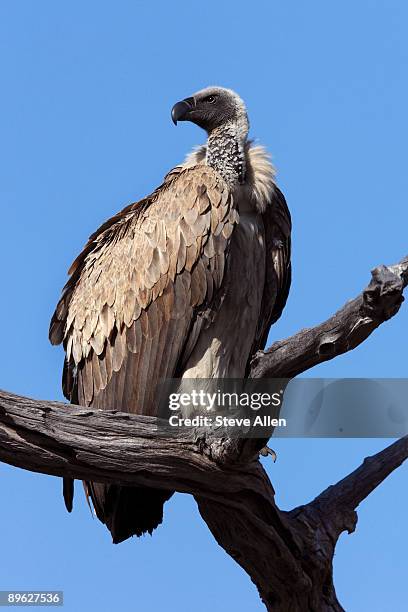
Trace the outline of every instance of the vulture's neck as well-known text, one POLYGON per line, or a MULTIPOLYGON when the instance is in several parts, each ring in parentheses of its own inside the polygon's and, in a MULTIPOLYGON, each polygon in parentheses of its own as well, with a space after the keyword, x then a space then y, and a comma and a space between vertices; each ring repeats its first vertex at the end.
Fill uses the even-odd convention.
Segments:
POLYGON ((245 146, 248 130, 248 123, 245 117, 242 121, 230 122, 212 130, 208 137, 206 151, 206 163, 217 171, 232 188, 236 184, 245 182, 246 166, 245 146))

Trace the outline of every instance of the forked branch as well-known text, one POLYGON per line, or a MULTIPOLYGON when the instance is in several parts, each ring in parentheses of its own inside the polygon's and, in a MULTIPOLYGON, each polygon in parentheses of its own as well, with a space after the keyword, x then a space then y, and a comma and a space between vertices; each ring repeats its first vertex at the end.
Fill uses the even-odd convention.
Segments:
MULTIPOLYGON (((203 437, 202 432, 181 430, 174 436, 159 432, 156 418, 109 411, 101 411, 49 401, 34 400, 0 391, 0 461, 28 470, 59 476, 130 485, 161 487, 195 495, 201 514, 218 542, 245 570, 256 585, 268 611, 342 611, 333 586, 332 563, 335 546, 341 531, 354 531, 356 523, 356 508, 362 500, 408 457, 408 437, 399 440, 383 451, 365 460, 360 467, 306 505, 285 513, 276 506, 272 485, 258 460, 244 450, 247 461, 239 461, 227 449, 231 441, 203 437)), ((362 294, 347 304, 325 323, 273 344, 265 353, 261 352, 253 358, 251 377, 291 378, 313 366, 354 348, 368 337, 374 329, 397 312, 403 300, 403 290, 408 282, 408 257, 395 266, 375 268, 371 282, 362 294)))

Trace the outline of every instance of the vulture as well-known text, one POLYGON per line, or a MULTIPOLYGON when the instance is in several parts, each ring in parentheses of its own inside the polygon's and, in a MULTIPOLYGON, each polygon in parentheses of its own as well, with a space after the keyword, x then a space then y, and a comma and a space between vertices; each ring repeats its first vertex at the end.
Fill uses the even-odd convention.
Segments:
MULTIPOLYGON (((248 372, 251 355, 265 345, 270 327, 280 316, 287 300, 291 278, 290 247, 291 220, 284 196, 276 185, 274 168, 265 149, 248 139, 249 124, 245 104, 233 90, 219 87, 208 87, 176 103, 171 112, 173 122, 190 121, 207 132, 207 142, 192 152, 166 175, 161 185, 148 196, 128 206, 101 225, 91 236, 69 271, 69 276, 51 321, 49 337, 52 344, 62 343, 66 353, 63 370, 63 393, 70 402, 97 409, 112 409, 142 415, 156 415, 155 390, 159 380, 171 378, 243 378, 248 372)), ((162 522, 164 504, 173 493, 160 489, 85 482, 84 487, 98 517, 109 529, 114 543, 152 531, 162 522)), ((63 493, 68 512, 72 510, 74 489, 72 479, 64 478, 63 493)))

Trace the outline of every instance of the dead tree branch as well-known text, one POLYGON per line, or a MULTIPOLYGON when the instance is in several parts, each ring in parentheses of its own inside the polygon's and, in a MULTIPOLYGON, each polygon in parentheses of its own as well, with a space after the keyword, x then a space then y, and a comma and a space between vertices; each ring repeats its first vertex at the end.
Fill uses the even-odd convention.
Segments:
POLYGON ((33 400, 0 391, 0 460, 18 467, 47 474, 131 485, 152 485, 195 495, 201 514, 218 542, 247 572, 257 587, 268 610, 342 610, 337 601, 332 581, 332 559, 337 538, 343 530, 353 531, 356 522, 355 508, 384 478, 408 457, 408 438, 404 438, 364 462, 358 469, 308 504, 284 513, 275 505, 273 488, 260 463, 256 460, 239 466, 214 460, 211 443, 192 433, 179 432, 177 436, 157 436, 156 419, 111 411, 90 410, 55 402, 33 400))
POLYGON ((321 363, 356 348, 360 344, 381 324, 396 315, 404 299, 403 292, 408 283, 408 255, 400 263, 390 266, 379 266, 373 270, 371 282, 361 294, 347 303, 337 312, 325 322, 312 328, 302 330, 289 338, 278 341, 265 351, 260 351, 253 357, 250 378, 292 378, 321 363))
MULTIPOLYGON (((275 504, 273 488, 259 461, 249 456, 246 462, 238 461, 225 449, 231 441, 203 437, 202 432, 182 430, 175 435, 158 432, 157 419, 111 411, 100 411, 49 401, 34 400, 0 391, 0 461, 31 471, 95 481, 164 488, 192 494, 196 498, 200 512, 217 541, 245 570, 256 585, 267 609, 279 612, 294 611, 341 611, 333 583, 332 561, 337 539, 342 531, 353 532, 356 524, 356 508, 360 502, 408 457, 408 437, 401 439, 376 455, 365 460, 359 468, 322 493, 314 501, 284 513, 275 504)), ((402 292, 408 281, 408 257, 398 265, 375 268, 371 282, 362 294, 347 304, 326 322, 275 344, 268 350, 254 356, 251 377, 292 377, 319 363, 352 349, 370 335, 374 329, 397 312, 403 300, 402 292)))

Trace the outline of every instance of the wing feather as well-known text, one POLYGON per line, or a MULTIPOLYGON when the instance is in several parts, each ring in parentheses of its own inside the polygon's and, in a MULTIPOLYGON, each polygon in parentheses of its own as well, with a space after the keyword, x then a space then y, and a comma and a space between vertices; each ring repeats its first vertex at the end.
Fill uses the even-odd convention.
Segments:
POLYGON ((250 355, 265 347, 271 325, 279 319, 285 306, 288 297, 291 281, 291 217, 284 196, 275 184, 273 191, 272 200, 262 215, 264 223, 265 231, 266 274, 259 321, 254 343, 250 355))
POLYGON ((69 353, 64 381, 64 392, 70 400, 76 394, 82 404, 154 415, 155 387, 160 378, 174 376, 183 361, 183 352, 192 350, 202 325, 202 312, 211 308, 221 288, 232 230, 238 220, 231 191, 221 177, 208 166, 196 166, 169 174, 164 184, 145 200, 127 207, 104 224, 90 238, 82 253, 70 268, 71 277, 65 287, 50 324, 50 340, 55 344, 62 342, 69 353), (217 229, 217 237, 213 237, 211 230, 217 229))

